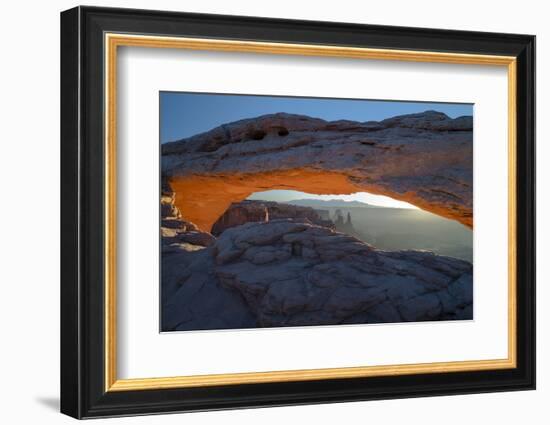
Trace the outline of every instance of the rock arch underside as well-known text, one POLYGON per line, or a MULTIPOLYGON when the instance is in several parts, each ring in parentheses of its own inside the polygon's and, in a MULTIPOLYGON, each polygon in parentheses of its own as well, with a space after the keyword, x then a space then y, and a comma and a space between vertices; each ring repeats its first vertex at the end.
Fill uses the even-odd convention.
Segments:
POLYGON ((227 124, 191 138, 162 145, 162 170, 176 195, 176 206, 193 222, 207 231, 232 202, 240 201, 255 192, 273 189, 289 189, 315 194, 345 194, 360 192, 385 195, 395 199, 404 201, 444 217, 456 220, 469 227, 473 227, 472 176, 472 117, 452 119, 441 113, 428 112, 420 114, 401 116, 379 122, 327 121, 298 115, 276 114, 227 124))
POLYGON ((451 118, 439 112, 429 111, 418 114, 399 116, 378 122, 326 121, 311 117, 281 113, 228 123, 207 132, 162 146, 163 209, 162 306, 163 329, 174 330, 350 323, 362 323, 472 318, 472 265, 465 261, 421 251, 385 252, 349 236, 305 219, 287 218, 248 223, 226 230, 216 238, 209 233, 216 222, 229 208, 256 192, 277 189, 294 190, 315 194, 345 194, 364 192, 383 195, 415 205, 422 209, 473 227, 472 174, 472 117, 451 118))

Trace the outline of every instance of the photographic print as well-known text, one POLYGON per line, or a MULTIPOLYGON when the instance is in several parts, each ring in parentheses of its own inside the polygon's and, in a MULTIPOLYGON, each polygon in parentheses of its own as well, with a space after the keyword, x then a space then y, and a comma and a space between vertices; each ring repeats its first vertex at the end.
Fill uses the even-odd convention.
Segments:
POLYGON ((535 389, 535 37, 531 35, 418 28, 79 6, 61 13, 61 339, 60 412, 76 418, 104 417, 509 391, 535 389))
POLYGON ((473 105, 436 103, 168 92, 160 92, 161 193, 161 331, 174 331, 461 320, 473 319, 473 207, 472 192, 473 132, 473 105))

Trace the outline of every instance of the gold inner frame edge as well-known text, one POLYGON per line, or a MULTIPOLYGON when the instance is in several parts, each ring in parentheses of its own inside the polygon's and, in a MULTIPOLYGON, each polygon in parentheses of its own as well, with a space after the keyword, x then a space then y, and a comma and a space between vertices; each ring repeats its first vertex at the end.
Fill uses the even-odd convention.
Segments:
POLYGON ((423 373, 444 373, 466 371, 477 371, 515 368, 517 364, 516 341, 517 336, 516 263, 517 246, 516 221, 516 89, 517 82, 516 57, 504 56, 350 47, 211 39, 170 37, 106 33, 104 37, 105 57, 105 127, 104 131, 105 163, 105 265, 104 279, 105 301, 105 358, 104 381, 106 391, 127 391, 280 382, 404 375, 423 373), (508 74, 508 356, 504 359, 442 362, 314 369, 163 377, 117 379, 117 366, 116 286, 116 150, 117 50, 118 46, 219 51, 289 55, 316 56, 413 62, 426 62, 460 64, 506 66, 508 74))

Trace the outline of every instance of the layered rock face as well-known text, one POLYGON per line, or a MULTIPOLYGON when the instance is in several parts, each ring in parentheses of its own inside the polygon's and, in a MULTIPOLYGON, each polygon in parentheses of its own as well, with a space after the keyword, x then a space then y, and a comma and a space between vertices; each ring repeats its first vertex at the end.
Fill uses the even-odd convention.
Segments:
POLYGON ((265 222, 248 223, 225 230, 215 242, 204 248, 192 251, 183 245, 166 245, 167 250, 163 254, 162 280, 163 284, 162 326, 164 330, 184 330, 367 323, 378 323, 472 318, 472 265, 464 261, 420 251, 383 252, 354 238, 331 229, 295 219, 278 219, 265 222))
POLYGON ((266 222, 270 220, 283 218, 302 219, 307 220, 311 223, 331 228, 334 228, 333 221, 322 219, 319 214, 312 208, 279 203, 275 202, 251 200, 246 200, 238 203, 233 203, 217 221, 213 224, 211 233, 216 236, 220 235, 226 229, 250 222, 266 222))
POLYGON ((423 113, 400 116, 378 122, 326 121, 305 116, 280 113, 226 124, 208 132, 162 146, 162 173, 176 193, 176 205, 184 216, 204 231, 209 231, 216 221, 232 203, 242 201, 254 192, 276 189, 296 190, 316 194, 346 194, 364 191, 384 195, 413 204, 423 209, 460 222, 469 227, 473 226, 472 203, 472 117, 450 118, 443 113, 428 111, 423 113))
POLYGON ((188 251, 193 251, 210 245, 216 240, 210 233, 201 231, 194 223, 184 220, 179 210, 175 205, 175 193, 163 188, 161 196, 161 232, 162 250, 163 254, 173 251, 177 251, 181 249, 188 251))

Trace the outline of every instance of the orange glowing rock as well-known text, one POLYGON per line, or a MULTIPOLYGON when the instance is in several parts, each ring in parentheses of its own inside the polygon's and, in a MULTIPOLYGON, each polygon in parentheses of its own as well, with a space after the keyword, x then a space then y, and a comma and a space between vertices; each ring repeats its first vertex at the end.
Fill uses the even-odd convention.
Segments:
POLYGON ((196 136, 162 146, 162 173, 176 195, 175 204, 185 218, 205 231, 210 231, 212 226, 233 202, 239 202, 255 192, 279 189, 300 191, 312 194, 347 194, 362 192, 386 196, 409 203, 427 211, 458 221, 468 227, 473 228, 473 146, 472 117, 450 118, 440 112, 428 111, 423 113, 401 116, 378 122, 327 121, 308 117, 281 113, 230 123, 196 136))

